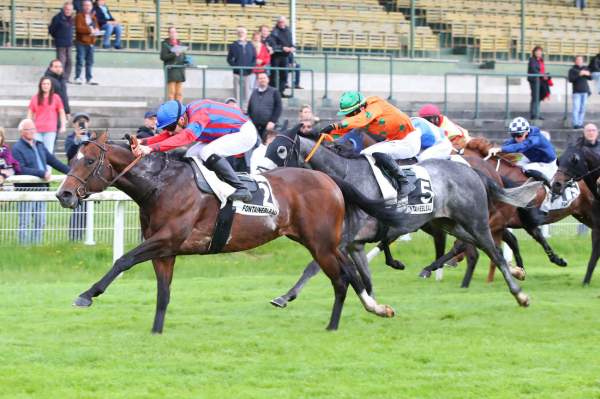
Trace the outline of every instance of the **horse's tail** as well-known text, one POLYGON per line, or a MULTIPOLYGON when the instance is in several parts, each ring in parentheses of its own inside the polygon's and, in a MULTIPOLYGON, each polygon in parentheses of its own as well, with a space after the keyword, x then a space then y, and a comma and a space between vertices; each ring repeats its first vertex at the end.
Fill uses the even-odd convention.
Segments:
POLYGON ((485 186, 490 199, 503 202, 519 208, 523 207, 527 207, 530 202, 536 197, 538 191, 541 187, 542 183, 537 181, 530 182, 514 188, 506 189, 501 187, 491 178, 483 172, 476 169, 472 169, 475 170, 482 180, 485 186))
POLYGON ((330 176, 339 187, 343 194, 345 200, 347 204, 357 206, 371 216, 376 218, 389 225, 397 223, 401 215, 395 208, 387 205, 385 200, 368 198, 357 189, 349 183, 340 178, 334 176, 330 176))

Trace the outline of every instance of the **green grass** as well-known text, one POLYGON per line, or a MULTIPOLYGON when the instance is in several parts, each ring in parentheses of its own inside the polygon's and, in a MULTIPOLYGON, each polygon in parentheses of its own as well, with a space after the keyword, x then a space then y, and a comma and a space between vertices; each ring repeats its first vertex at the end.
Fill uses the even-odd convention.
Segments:
POLYGON ((332 289, 323 274, 311 281, 299 299, 284 310, 271 307, 269 299, 284 292, 294 282, 309 257, 305 249, 284 239, 243 254, 179 258, 163 336, 150 335, 156 297, 153 271, 149 262, 138 266, 118 280, 88 309, 73 309, 70 302, 108 269, 111 256, 109 247, 66 246, 34 248, 3 248, 0 263, 0 397, 23 398, 502 398, 600 398, 600 321, 600 273, 587 289, 580 286, 590 245, 587 238, 557 238, 551 240, 557 251, 571 262, 565 270, 548 264, 542 250, 528 241, 522 243, 529 274, 522 286, 532 299, 531 308, 520 309, 502 281, 482 283, 488 268, 482 259, 470 290, 459 289, 464 267, 447 270, 443 282, 417 279, 417 272, 431 259, 432 244, 422 236, 393 248, 409 266, 407 271, 394 271, 384 266, 380 257, 373 266, 374 282, 379 301, 394 306, 397 317, 385 320, 365 312, 353 293, 349 293, 339 331, 333 333, 324 331, 332 305, 332 289))

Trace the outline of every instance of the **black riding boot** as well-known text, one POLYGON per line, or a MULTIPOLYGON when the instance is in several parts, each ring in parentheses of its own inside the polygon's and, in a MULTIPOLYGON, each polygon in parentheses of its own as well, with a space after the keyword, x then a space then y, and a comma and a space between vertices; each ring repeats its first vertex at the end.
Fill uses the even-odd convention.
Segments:
POLYGON ((404 172, 392 158, 388 154, 384 153, 377 152, 372 154, 373 158, 375 159, 376 163, 388 171, 392 177, 394 177, 398 183, 399 187, 398 197, 403 198, 407 197, 409 193, 415 189, 415 186, 409 182, 404 172))
POLYGON ((236 190, 229 198, 232 200, 240 200, 244 202, 249 202, 252 198, 252 196, 248 190, 239 179, 237 175, 227 160, 214 153, 204 163, 207 168, 213 171, 224 181, 236 189, 236 190))
POLYGON ((550 183, 542 173, 536 170, 522 170, 525 175, 525 176, 533 178, 535 180, 541 181, 545 185, 549 188, 551 188, 550 183))

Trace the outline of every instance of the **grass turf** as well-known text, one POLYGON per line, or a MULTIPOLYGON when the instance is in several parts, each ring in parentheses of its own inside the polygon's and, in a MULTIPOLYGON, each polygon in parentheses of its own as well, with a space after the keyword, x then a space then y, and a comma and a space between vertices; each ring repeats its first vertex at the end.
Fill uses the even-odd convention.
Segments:
POLYGON ((381 256, 372 265, 378 301, 394 306, 397 316, 386 320, 365 312, 354 294, 349 292, 339 331, 325 332, 333 298, 329 281, 321 274, 310 283, 300 297, 286 309, 274 309, 267 301, 285 291, 296 279, 309 257, 307 250, 284 239, 242 254, 178 258, 164 335, 150 335, 155 303, 155 283, 151 263, 140 264, 115 282, 89 309, 73 309, 70 302, 108 269, 111 257, 109 247, 66 246, 31 248, 2 248, 0 267, 0 397, 87 398, 362 398, 600 398, 599 349, 600 274, 588 289, 580 286, 591 244, 587 238, 563 238, 550 240, 557 251, 571 262, 565 270, 549 264, 542 250, 530 241, 521 241, 529 274, 522 286, 532 299, 531 308, 519 309, 503 281, 482 283, 488 267, 483 256, 469 291, 458 288, 465 267, 447 270, 443 282, 417 279, 417 273, 432 257, 432 243, 426 238, 417 235, 412 242, 395 245, 394 252, 410 267, 402 272, 385 267, 381 256))

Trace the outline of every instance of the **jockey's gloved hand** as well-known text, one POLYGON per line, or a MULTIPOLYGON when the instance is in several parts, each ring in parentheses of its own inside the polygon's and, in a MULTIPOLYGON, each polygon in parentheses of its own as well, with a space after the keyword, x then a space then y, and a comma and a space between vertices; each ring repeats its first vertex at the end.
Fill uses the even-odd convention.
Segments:
POLYGON ((337 124, 333 123, 333 124, 328 125, 321 129, 319 133, 322 134, 328 134, 332 132, 333 131, 338 129, 337 124))

